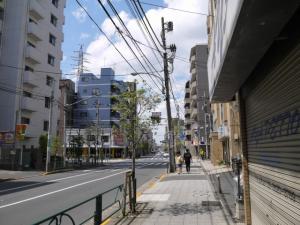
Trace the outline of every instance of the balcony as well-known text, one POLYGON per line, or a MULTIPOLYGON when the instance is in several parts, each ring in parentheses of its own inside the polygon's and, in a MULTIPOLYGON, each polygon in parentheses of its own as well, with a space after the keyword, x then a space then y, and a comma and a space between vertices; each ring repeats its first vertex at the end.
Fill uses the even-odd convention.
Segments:
POLYGON ((228 137, 229 139, 229 130, 227 125, 221 125, 220 127, 219 125, 218 132, 218 139, 223 140, 227 139, 228 137))
POLYGON ((24 110, 30 112, 38 111, 40 103, 38 100, 28 97, 23 97, 22 100, 22 110, 24 110))
POLYGON ((195 81, 191 83, 191 95, 193 95, 197 94, 197 88, 196 90, 197 84, 197 82, 195 81))
POLYGON ((32 16, 38 20, 44 19, 44 15, 47 15, 46 11, 44 9, 37 0, 30 0, 30 3, 29 12, 32 16))
POLYGON ((195 120, 197 120, 197 117, 198 113, 197 108, 192 108, 191 113, 191 118, 195 120))
POLYGON ((35 48, 31 46, 27 46, 26 49, 26 58, 30 63, 35 64, 40 64, 41 62, 42 54, 35 48))
POLYGON ((193 63, 195 61, 196 57, 195 55, 192 55, 190 59, 191 63, 193 63))
POLYGON ((33 87, 35 87, 39 86, 38 78, 36 76, 33 72, 29 71, 26 71, 24 72, 23 83, 33 87))
POLYGON ((196 81, 196 68, 193 68, 191 71, 191 76, 192 74, 191 78, 191 82, 196 81))
POLYGON ((41 29, 40 29, 38 25, 32 22, 29 22, 28 25, 28 36, 34 40, 35 41, 41 41, 42 39, 41 29))

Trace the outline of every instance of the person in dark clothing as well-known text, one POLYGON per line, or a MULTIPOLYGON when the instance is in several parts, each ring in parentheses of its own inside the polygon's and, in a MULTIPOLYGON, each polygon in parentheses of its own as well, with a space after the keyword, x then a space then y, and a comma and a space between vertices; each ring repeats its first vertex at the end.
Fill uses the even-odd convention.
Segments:
POLYGON ((184 159, 186 166, 186 170, 188 174, 190 171, 190 165, 192 158, 192 156, 188 149, 186 149, 186 152, 184 154, 184 159))

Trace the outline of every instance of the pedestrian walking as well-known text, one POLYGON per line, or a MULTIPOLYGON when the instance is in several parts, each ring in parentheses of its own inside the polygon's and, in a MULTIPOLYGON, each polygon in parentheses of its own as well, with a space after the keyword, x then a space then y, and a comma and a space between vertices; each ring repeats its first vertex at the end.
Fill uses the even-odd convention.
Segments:
POLYGON ((190 166, 192 158, 192 156, 190 152, 189 153, 189 149, 186 149, 186 152, 185 152, 183 157, 185 162, 186 168, 187 173, 190 173, 190 166))
POLYGON ((205 152, 202 147, 200 150, 200 155, 202 160, 204 160, 205 152))
POLYGON ((177 173, 180 174, 182 173, 182 167, 183 161, 184 161, 182 156, 179 150, 178 152, 177 150, 175 160, 176 161, 176 165, 177 173))

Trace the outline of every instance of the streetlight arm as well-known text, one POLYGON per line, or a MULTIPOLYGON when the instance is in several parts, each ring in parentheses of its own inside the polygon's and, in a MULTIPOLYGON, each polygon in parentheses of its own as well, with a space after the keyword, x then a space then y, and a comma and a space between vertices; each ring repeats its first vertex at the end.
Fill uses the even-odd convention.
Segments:
POLYGON ((85 98, 73 103, 69 104, 65 104, 64 107, 68 107, 79 103, 86 100, 91 99, 89 98, 100 97, 98 96, 91 96, 86 98, 85 98))

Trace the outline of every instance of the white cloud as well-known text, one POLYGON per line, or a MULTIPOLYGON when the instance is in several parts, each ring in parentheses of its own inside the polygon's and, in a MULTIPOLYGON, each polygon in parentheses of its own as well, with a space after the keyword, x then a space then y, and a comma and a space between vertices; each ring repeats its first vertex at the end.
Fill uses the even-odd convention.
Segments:
MULTIPOLYGON (((87 14, 86 16, 86 14, 84 10, 85 9, 80 8, 78 8, 72 12, 72 15, 76 18, 79 23, 81 23, 85 22, 87 14)), ((85 7, 86 10, 87 8, 85 7)))
MULTIPOLYGON (((175 43, 177 48, 176 56, 184 58, 186 62, 189 61, 190 50, 194 45, 202 43, 207 43, 206 26, 206 16, 181 12, 167 9, 155 8, 146 12, 147 17, 151 24, 158 38, 160 39, 161 23, 161 16, 165 21, 172 21, 174 25, 174 31, 166 34, 167 45, 175 43)), ((86 50, 89 54, 88 58, 89 62, 89 70, 94 73, 98 74, 101 67, 111 65, 117 74, 128 74, 134 72, 110 43, 106 39, 101 33, 96 39, 89 44, 86 50)), ((175 58, 174 63, 174 71, 171 75, 176 82, 173 86, 174 95, 176 96, 182 110, 184 112, 183 103, 185 86, 185 82, 190 79, 189 64, 180 60, 175 58)), ((136 71, 144 71, 136 59, 130 60, 136 57, 130 51, 114 27, 109 19, 105 19, 101 27, 124 56, 129 61, 136 71)), ((183 0, 165 0, 166 7, 177 8, 189 11, 194 11, 206 13, 208 8, 207 1, 191 0, 181 1, 183 0)), ((123 10, 120 15, 133 36, 136 40, 140 40, 144 44, 148 45, 143 34, 137 25, 136 20, 123 10)), ((159 72, 162 68, 162 61, 159 55, 159 63, 155 58, 151 49, 140 45, 142 50, 159 72)), ((159 106, 157 110, 161 111, 164 118, 166 118, 166 105, 163 101, 159 106)), ((158 92, 158 88, 153 83, 151 79, 146 76, 143 76, 149 85, 158 92)), ((157 142, 163 138, 164 128, 159 128, 157 142)), ((172 115, 176 116, 176 111, 172 100, 172 115)), ((141 62, 145 65, 143 58, 135 50, 141 62)), ((133 80, 132 76, 122 77, 126 80, 133 80)), ((122 27, 115 18, 113 19, 122 30, 122 27)), ((154 68, 147 69, 149 71, 154 68)), ((127 39, 129 43, 131 41, 127 39)))
POLYGON ((80 36, 80 40, 89 38, 90 36, 90 34, 86 33, 81 33, 80 36))

